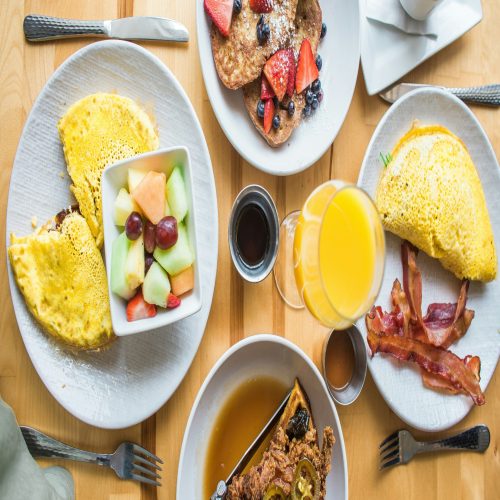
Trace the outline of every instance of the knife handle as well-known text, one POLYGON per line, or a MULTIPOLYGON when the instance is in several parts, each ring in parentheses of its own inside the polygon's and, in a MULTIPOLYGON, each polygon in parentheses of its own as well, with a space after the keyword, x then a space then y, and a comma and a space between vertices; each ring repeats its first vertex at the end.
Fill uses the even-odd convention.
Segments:
POLYGON ((84 36, 105 36, 106 32, 102 21, 94 21, 67 19, 38 15, 29 15, 25 17, 23 25, 24 33, 27 40, 35 42, 53 39, 84 36))
POLYGON ((500 84, 492 84, 483 86, 464 88, 448 88, 449 91, 462 100, 467 102, 492 106, 500 106, 500 84))

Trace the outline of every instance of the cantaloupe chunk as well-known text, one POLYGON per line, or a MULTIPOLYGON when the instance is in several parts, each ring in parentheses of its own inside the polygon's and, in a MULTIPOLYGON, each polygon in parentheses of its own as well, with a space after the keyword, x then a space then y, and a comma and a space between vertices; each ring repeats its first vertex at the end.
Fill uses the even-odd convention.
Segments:
POLYGON ((174 276, 170 276, 171 287, 173 295, 179 296, 193 289, 194 287, 194 269, 192 265, 186 269, 178 274, 174 276))
POLYGON ((133 191, 131 194, 133 198, 139 206, 144 214, 153 224, 157 224, 164 216, 165 206, 166 174, 153 171, 149 171, 146 175, 133 191))

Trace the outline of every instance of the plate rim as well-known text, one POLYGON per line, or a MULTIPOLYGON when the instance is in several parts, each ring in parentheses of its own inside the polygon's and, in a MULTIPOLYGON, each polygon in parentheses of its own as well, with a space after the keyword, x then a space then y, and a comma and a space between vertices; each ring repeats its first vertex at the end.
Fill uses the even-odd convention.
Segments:
MULTIPOLYGON (((207 315, 201 336, 184 373, 176 385, 171 387, 170 391, 165 392, 166 396, 159 399, 159 403, 153 406, 146 411, 139 412, 138 416, 133 419, 122 418, 118 423, 97 420, 70 407, 63 402, 55 388, 48 385, 41 373, 37 357, 32 352, 30 342, 26 342, 25 337, 20 326, 20 313, 15 306, 12 293, 13 288, 17 286, 8 255, 10 236, 7 223, 10 203, 13 187, 13 173, 20 154, 20 147, 33 114, 37 109, 48 90, 49 85, 54 82, 68 65, 76 59, 85 56, 87 52, 121 46, 134 51, 148 59, 165 73, 172 82, 177 91, 183 96, 194 119, 195 124, 203 140, 200 145, 203 154, 210 168, 209 183, 215 205, 214 215, 216 236, 214 240, 218 242, 219 224, 215 178, 211 159, 204 133, 195 110, 190 99, 178 80, 166 64, 154 54, 137 44, 123 40, 110 39, 89 43, 72 54, 57 67, 42 88, 34 101, 21 132, 13 162, 10 176, 6 210, 5 241, 9 294, 18 329, 31 362, 46 389, 61 406, 72 415, 86 424, 103 429, 123 429, 141 423, 162 408, 176 391, 186 376, 193 362, 205 333, 207 323, 210 315, 217 275, 218 253, 218 243, 215 246, 215 261, 213 286, 207 306, 207 315)), ((32 315, 25 304, 25 314, 32 315)))
MULTIPOLYGON (((283 177, 293 175, 305 171, 317 162, 328 150, 332 145, 344 123, 352 103, 353 98, 359 73, 361 54, 361 28, 360 7, 357 0, 347 2, 351 7, 356 10, 356 16, 357 21, 356 25, 358 34, 356 42, 356 59, 357 61, 355 73, 352 82, 352 87, 344 114, 343 118, 334 132, 332 138, 323 149, 318 149, 316 155, 302 165, 284 171, 278 167, 271 167, 261 164, 245 152, 245 149, 240 146, 240 141, 234 140, 233 136, 229 131, 227 125, 220 109, 213 105, 214 93, 212 86, 207 84, 211 73, 210 64, 214 62, 212 57, 211 62, 205 61, 202 55, 202 43, 199 42, 205 38, 202 32, 202 24, 204 21, 204 9, 202 4, 202 0, 196 0, 196 31, 198 47, 198 55, 200 62, 204 84, 210 103, 212 109, 219 125, 222 129, 226 138, 244 160, 254 167, 263 172, 274 176, 283 177)), ((263 140, 262 146, 271 150, 276 149, 281 149, 287 146, 284 144, 277 148, 272 148, 263 140)), ((223 85, 220 81, 216 70, 214 66, 215 77, 219 84, 223 85)), ((241 91, 241 88, 234 91, 236 92, 241 91)))
MULTIPOLYGON (((439 88, 425 87, 416 89, 404 95, 391 105, 381 118, 374 131, 367 146, 357 181, 357 186, 362 187, 363 178, 367 167, 369 154, 375 141, 378 137, 386 122, 402 103, 419 95, 423 94, 440 95, 441 97, 449 100, 460 107, 472 120, 483 137, 488 146, 489 151, 495 160, 495 166, 500 180, 500 167, 495 153, 487 134, 478 119, 466 104, 449 92, 439 88)), ((457 416, 438 426, 430 427, 421 424, 411 416, 406 416, 400 413, 399 409, 393 405, 393 401, 386 394, 382 384, 379 383, 378 377, 374 376, 372 364, 369 359, 368 368, 372 378, 381 396, 392 411, 403 421, 415 429, 426 432, 440 432, 448 429, 454 426, 463 420, 471 411, 475 406, 470 402, 466 411, 463 415, 457 416)), ((486 391, 498 366, 499 359, 497 357, 497 361, 491 377, 484 389, 486 391)), ((365 342, 366 342, 364 326, 362 331, 365 342)), ((361 318, 357 323, 364 322, 364 318, 361 318)))
POLYGON ((181 474, 181 469, 187 445, 187 438, 191 430, 192 422, 201 399, 205 393, 207 387, 215 375, 226 361, 230 357, 236 352, 250 344, 262 342, 262 343, 269 342, 278 344, 292 351, 302 358, 312 371, 319 382, 327 397, 328 402, 333 412, 336 426, 339 433, 342 458, 344 466, 345 499, 349 498, 348 468, 348 464, 342 427, 338 413, 335 404, 330 397, 325 383, 321 374, 315 364, 303 350, 294 343, 286 338, 275 334, 267 333, 252 335, 241 340, 227 349, 217 360, 208 373, 199 389, 191 409, 185 428, 183 436, 177 471, 176 482, 176 496, 180 499, 180 486, 179 477, 181 474))

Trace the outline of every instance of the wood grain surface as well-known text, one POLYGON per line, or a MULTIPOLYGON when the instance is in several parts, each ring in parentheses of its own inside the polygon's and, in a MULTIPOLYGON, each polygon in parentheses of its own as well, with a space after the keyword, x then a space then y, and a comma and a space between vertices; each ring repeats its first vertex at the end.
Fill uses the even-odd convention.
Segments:
MULTIPOLYGON (((334 144, 318 162, 304 173, 285 178, 277 178, 261 173, 246 163, 231 146, 218 124, 205 91, 198 56, 194 0, 61 0, 39 1, 1 0, 0 5, 0 376, 0 394, 15 410, 19 423, 28 424, 71 444, 91 450, 110 452, 123 440, 138 441, 165 459, 163 487, 156 489, 117 479, 113 472, 84 464, 66 464, 74 475, 77 499, 174 499, 179 455, 185 425, 196 394, 212 365, 228 347, 243 338, 257 333, 274 332, 295 342, 319 365, 321 346, 326 331, 304 311, 298 312, 286 308, 278 296, 270 277, 258 285, 244 284, 233 269, 227 244, 227 224, 233 199, 242 187, 250 183, 260 183, 274 195, 281 216, 299 207, 313 188, 330 177, 355 182, 364 153, 374 128, 388 106, 377 97, 368 97, 361 74, 347 118, 334 144), (158 56, 175 73, 192 102, 203 127, 213 163, 217 188, 220 225, 218 275, 211 314, 201 346, 185 379, 168 403, 155 415, 140 425, 120 431, 105 431, 85 425, 66 412, 50 395, 36 373, 25 350, 15 319, 6 276, 5 217, 11 168, 24 123, 36 97, 54 70, 69 56, 92 40, 76 40, 34 44, 25 43, 22 30, 23 17, 30 13, 89 19, 104 19, 132 15, 156 15, 178 19, 188 27, 192 38, 187 46, 156 43, 141 44, 158 56)), ((405 426, 388 407, 376 389, 370 375, 359 399, 351 406, 338 408, 345 438, 348 461, 350 497, 354 499, 498 499, 500 494, 500 375, 498 369, 486 392, 487 404, 472 411, 456 430, 481 422, 491 427, 492 442, 486 454, 458 453, 419 457, 410 464, 382 473, 378 471, 378 443, 392 431, 405 426)), ((500 1, 483 0, 484 19, 477 27, 407 76, 406 81, 459 86, 500 83, 500 52, 498 48, 500 17, 500 1)), ((474 112, 484 127, 498 156, 500 150, 499 110, 474 107, 474 112)), ((418 437, 429 437, 417 432, 418 437)))

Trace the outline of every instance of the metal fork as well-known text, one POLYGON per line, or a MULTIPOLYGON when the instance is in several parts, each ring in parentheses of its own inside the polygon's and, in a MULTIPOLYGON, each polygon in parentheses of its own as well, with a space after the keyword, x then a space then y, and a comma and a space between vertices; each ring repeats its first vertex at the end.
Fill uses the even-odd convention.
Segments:
POLYGON ((490 441, 490 433, 488 427, 484 425, 477 425, 458 434, 437 441, 423 442, 416 441, 410 432, 406 430, 397 431, 386 438, 379 446, 380 458, 380 463, 379 470, 400 464, 405 464, 411 460, 416 454, 433 451, 448 450, 465 450, 483 452, 488 448, 490 441))
POLYGON ((129 442, 124 442, 111 454, 99 454, 78 449, 56 440, 31 427, 19 426, 32 457, 58 458, 90 463, 109 467, 114 470, 118 477, 122 479, 130 479, 156 486, 160 486, 161 477, 156 471, 162 470, 158 463, 163 464, 162 460, 139 445, 129 442), (154 472, 147 467, 155 468, 154 472))

